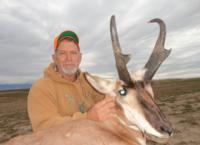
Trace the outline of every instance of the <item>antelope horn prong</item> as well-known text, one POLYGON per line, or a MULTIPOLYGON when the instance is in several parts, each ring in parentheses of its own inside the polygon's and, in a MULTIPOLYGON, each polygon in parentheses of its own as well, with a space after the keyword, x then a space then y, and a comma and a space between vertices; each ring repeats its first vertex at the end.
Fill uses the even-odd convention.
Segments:
POLYGON ((166 33, 166 28, 165 24, 161 19, 157 18, 155 18, 148 22, 153 23, 155 22, 159 24, 160 28, 160 32, 156 43, 154 47, 154 49, 148 61, 145 65, 145 67, 147 70, 145 74, 145 80, 148 81, 152 80, 152 79, 154 75, 158 69, 159 67, 168 56, 170 54, 171 50, 171 49, 168 50, 164 48, 166 33))
POLYGON ((113 51, 115 56, 116 65, 119 77, 119 79, 123 81, 128 85, 132 85, 133 83, 127 68, 126 65, 130 59, 130 55, 128 55, 122 54, 120 45, 118 37, 117 29, 116 26, 115 17, 114 14, 111 18, 110 25, 111 41, 112 40, 113 51))

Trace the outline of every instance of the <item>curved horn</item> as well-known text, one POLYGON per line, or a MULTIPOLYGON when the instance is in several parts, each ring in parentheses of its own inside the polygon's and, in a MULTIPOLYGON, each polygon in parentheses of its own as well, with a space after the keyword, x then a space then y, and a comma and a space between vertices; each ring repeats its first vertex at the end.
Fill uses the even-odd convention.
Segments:
POLYGON ((152 80, 152 79, 154 75, 158 69, 159 67, 168 56, 170 54, 171 50, 172 49, 168 50, 164 48, 166 33, 166 28, 165 24, 161 19, 157 18, 155 18, 148 22, 153 23, 155 22, 159 24, 160 28, 160 32, 156 43, 154 47, 154 49, 148 61, 145 65, 145 67, 147 70, 145 74, 145 80, 149 81, 152 80))
POLYGON ((130 86, 134 84, 133 83, 131 79, 130 75, 126 66, 126 65, 130 59, 130 55, 128 55, 122 54, 120 45, 118 37, 118 36, 116 25, 115 18, 114 14, 111 18, 110 25, 111 40, 112 40, 113 51, 115 56, 115 60, 118 73, 120 79, 126 83, 126 84, 130 86))

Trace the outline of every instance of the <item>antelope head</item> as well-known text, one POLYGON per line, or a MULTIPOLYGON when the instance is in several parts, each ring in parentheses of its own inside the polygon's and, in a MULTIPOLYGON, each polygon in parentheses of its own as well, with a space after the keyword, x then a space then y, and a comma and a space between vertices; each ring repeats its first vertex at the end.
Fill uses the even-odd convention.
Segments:
POLYGON ((154 99, 154 94, 151 85, 151 81, 158 68, 167 57, 171 51, 164 48, 165 38, 166 34, 166 30, 164 22, 160 19, 153 19, 149 22, 153 23, 155 22, 159 24, 160 28, 160 33, 156 43, 153 51, 149 59, 142 70, 135 74, 130 75, 126 66, 130 58, 129 55, 122 54, 117 32, 115 19, 112 15, 110 23, 110 29, 113 49, 115 57, 117 70, 118 70, 119 80, 115 81, 106 80, 95 77, 88 74, 86 77, 91 84, 98 90, 103 93, 112 95, 116 97, 116 103, 120 106, 125 117, 129 121, 125 123, 130 129, 135 129, 134 125, 150 139, 157 142, 165 142, 172 134, 172 129, 170 124, 155 102, 154 99))

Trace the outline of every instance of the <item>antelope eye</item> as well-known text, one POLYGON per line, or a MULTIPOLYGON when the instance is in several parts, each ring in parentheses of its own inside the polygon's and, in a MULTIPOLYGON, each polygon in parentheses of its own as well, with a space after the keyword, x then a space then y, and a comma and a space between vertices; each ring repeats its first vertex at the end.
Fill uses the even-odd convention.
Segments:
POLYGON ((127 89, 125 88, 123 88, 118 91, 118 92, 120 96, 126 96, 127 92, 127 89))

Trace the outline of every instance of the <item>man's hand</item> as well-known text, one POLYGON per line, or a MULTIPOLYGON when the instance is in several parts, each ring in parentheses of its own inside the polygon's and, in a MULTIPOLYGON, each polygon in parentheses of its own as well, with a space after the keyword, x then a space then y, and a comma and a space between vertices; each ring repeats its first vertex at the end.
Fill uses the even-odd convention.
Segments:
POLYGON ((115 107, 115 102, 113 98, 109 96, 106 96, 103 100, 94 105, 87 113, 87 118, 91 120, 99 121, 103 121, 108 119, 113 118, 116 112, 115 107))

